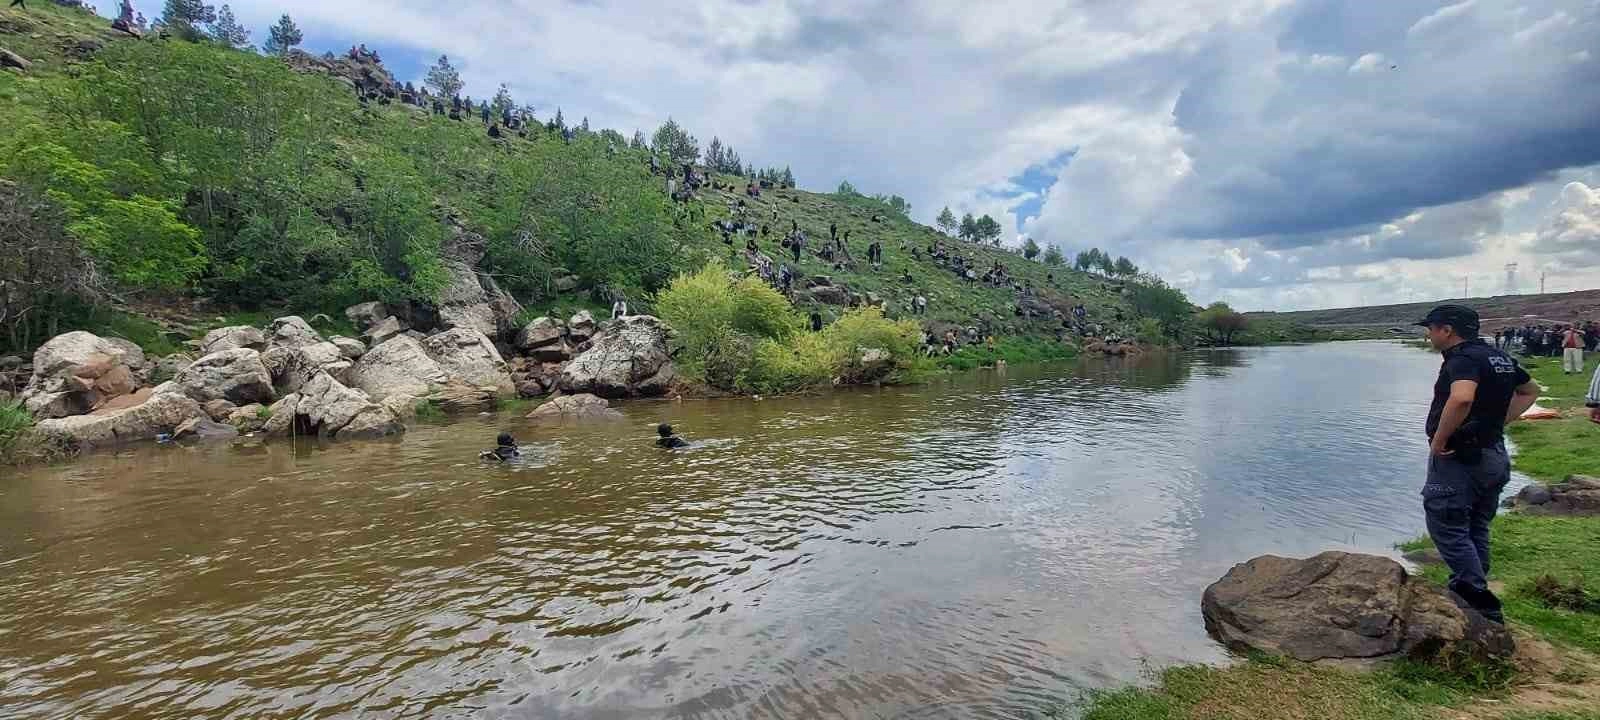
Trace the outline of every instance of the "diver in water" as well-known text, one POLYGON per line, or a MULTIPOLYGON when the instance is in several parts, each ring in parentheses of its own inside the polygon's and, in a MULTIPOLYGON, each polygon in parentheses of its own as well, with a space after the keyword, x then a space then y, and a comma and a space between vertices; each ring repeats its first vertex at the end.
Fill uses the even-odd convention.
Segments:
POLYGON ((677 449, 689 447, 690 443, 675 435, 672 426, 667 424, 660 424, 657 429, 659 437, 656 442, 657 447, 668 449, 677 449))
POLYGON ((478 458, 488 461, 505 463, 521 456, 520 451, 513 436, 508 433, 501 433, 497 439, 497 446, 492 450, 481 451, 478 458))

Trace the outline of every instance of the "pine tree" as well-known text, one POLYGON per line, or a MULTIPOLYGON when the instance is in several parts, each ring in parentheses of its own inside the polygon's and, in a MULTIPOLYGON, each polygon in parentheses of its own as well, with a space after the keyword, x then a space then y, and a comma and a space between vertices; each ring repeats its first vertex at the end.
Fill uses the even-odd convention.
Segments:
POLYGON ((717 136, 713 136, 713 138, 707 146, 704 155, 705 164, 709 167, 715 170, 720 170, 723 166, 725 160, 724 149, 720 140, 717 136))
POLYGON ((730 174, 740 174, 744 169, 743 163, 737 152, 730 147, 726 149, 724 156, 724 160, 721 171, 730 174))
POLYGON ((655 133, 652 148, 659 154, 664 154, 669 162, 674 165, 696 162, 700 155, 698 141, 670 117, 655 133))
POLYGON ((425 79, 425 84, 434 90, 437 95, 444 98, 452 98, 458 95, 465 85, 460 76, 459 72, 450 62, 447 55, 441 55, 438 61, 428 72, 425 79))
POLYGON ((558 110, 551 122, 551 129, 563 132, 567 129, 562 111, 558 106, 558 110))
POLYGON ((645 136, 642 131, 636 130, 631 141, 630 146, 632 149, 639 150, 643 150, 647 148, 645 136))
POLYGON ((201 40, 204 36, 200 28, 215 22, 217 18, 214 6, 205 5, 202 0, 166 0, 161 23, 176 32, 181 37, 192 42, 201 40))
POLYGON ((792 188, 796 188, 796 181, 792 172, 788 166, 785 166, 782 175, 782 183, 785 187, 792 188))
POLYGON ((284 56, 303 41, 303 35, 292 19, 288 14, 283 14, 275 25, 269 29, 269 37, 263 48, 269 54, 284 56))
POLYGON ((947 235, 953 235, 959 227, 958 221, 948 206, 945 206, 936 219, 937 226, 947 235))
POLYGON ((589 122, 586 116, 583 116, 580 123, 579 131, 586 134, 590 132, 590 127, 589 122))
POLYGON ((976 221, 977 236, 975 239, 981 241, 989 242, 997 246, 1004 232, 1000 224, 989 215, 985 214, 976 221))
POLYGON ((1119 276, 1124 277, 1132 277, 1138 273, 1138 267, 1128 258, 1123 256, 1116 259, 1114 266, 1114 273, 1119 276))
POLYGON ((505 113, 515 108, 516 104, 509 91, 507 84, 501 82, 491 104, 491 112, 495 118, 503 117, 505 113))
POLYGON ((229 4, 223 4, 217 13, 216 18, 211 24, 210 35, 217 42, 232 49, 243 49, 249 46, 250 34, 248 29, 238 23, 229 4))
POLYGON ((971 213, 965 213, 961 219, 958 226, 958 237, 963 240, 976 241, 978 237, 978 233, 977 222, 971 213))
POLYGON ((746 164, 744 170, 744 176, 751 178, 756 178, 756 171, 752 164, 746 164))
POLYGON ((1061 266, 1065 264, 1065 257, 1063 251, 1057 245, 1051 245, 1044 251, 1042 260, 1047 265, 1055 267, 1061 266))
POLYGON ((1041 253, 1042 249, 1034 239, 1030 237, 1025 242, 1023 248, 1024 257, 1029 260, 1033 260, 1041 253))

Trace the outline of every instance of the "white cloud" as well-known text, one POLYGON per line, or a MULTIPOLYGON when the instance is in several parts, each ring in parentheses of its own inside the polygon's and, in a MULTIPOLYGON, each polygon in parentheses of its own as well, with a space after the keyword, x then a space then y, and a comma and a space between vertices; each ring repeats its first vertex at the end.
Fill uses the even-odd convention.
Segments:
POLYGON ((1352 74, 1367 72, 1372 72, 1383 69, 1386 63, 1382 53, 1366 53, 1359 57, 1349 68, 1349 72, 1352 74))

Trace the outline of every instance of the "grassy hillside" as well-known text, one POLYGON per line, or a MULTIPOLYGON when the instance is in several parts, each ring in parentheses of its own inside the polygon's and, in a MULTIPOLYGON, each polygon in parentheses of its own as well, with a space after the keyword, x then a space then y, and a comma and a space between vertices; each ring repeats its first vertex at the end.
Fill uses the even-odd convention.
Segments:
POLYGON ((1327 329, 1346 329, 1407 327, 1437 305, 1448 303, 1462 304, 1476 309, 1484 320, 1485 329, 1494 329, 1512 324, 1521 325, 1531 317, 1547 322, 1564 323, 1600 317, 1600 290, 1587 290, 1567 293, 1516 295, 1439 300, 1426 302, 1281 313, 1249 313, 1251 319, 1283 321, 1327 329))
MULTIPOLYGON (((296 73, 278 58, 176 40, 133 39, 109 30, 105 18, 40 2, 28 10, 0 9, 0 45, 33 63, 28 70, 0 72, 0 172, 17 206, 36 210, 0 219, 40 243, 0 258, 0 276, 48 278, 0 309, 0 351, 26 350, 57 332, 79 327, 126 336, 158 352, 170 352, 183 337, 242 314, 291 309, 307 316, 371 299, 430 302, 444 285, 440 256, 462 231, 482 234, 488 247, 480 267, 533 311, 603 306, 607 291, 623 292, 642 311, 672 278, 719 259, 732 268, 746 268, 743 237, 730 248, 710 223, 730 215, 746 180, 720 177, 729 190, 702 189, 688 205, 671 202, 663 178, 650 173, 648 153, 611 131, 564 133, 537 124, 522 137, 490 138, 481 121, 455 121, 403 103, 359 103, 349 84, 323 73, 296 73), (558 278, 577 275, 579 287, 558 291, 558 278)), ((1062 324, 1047 311, 1086 304, 1092 321, 1125 337, 1163 338, 1135 313, 1125 282, 1031 261, 1012 251, 953 240, 865 196, 776 189, 748 201, 751 218, 771 228, 759 241, 762 253, 789 261, 807 279, 823 274, 856 295, 881 299, 889 317, 906 317, 916 294, 929 300, 924 326, 938 333, 951 326, 975 327, 984 334, 1054 343, 1062 324), (1011 277, 1036 289, 1027 302, 1044 317, 1023 318, 1017 289, 966 282, 922 254, 938 240, 982 270, 1001 263, 1011 277), (838 268, 816 257, 832 222, 848 232, 853 265, 838 268), (794 264, 778 244, 793 222, 808 235, 811 252, 794 264), (865 260, 870 242, 881 241, 886 264, 875 272, 865 260)), ((837 319, 844 308, 811 303, 800 293, 799 309, 837 319)), ((1020 356, 1051 356, 1055 351, 1012 345, 1020 356)), ((1183 318, 1166 317, 1161 326, 1180 338, 1183 318)))

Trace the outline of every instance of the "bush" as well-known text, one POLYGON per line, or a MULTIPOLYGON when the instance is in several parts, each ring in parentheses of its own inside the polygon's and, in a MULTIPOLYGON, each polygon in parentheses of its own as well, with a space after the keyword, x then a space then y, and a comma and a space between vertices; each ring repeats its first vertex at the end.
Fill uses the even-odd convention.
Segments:
POLYGON ((934 364, 919 354, 923 332, 914 320, 888 320, 879 307, 865 307, 850 311, 823 331, 823 341, 833 356, 836 372, 845 377, 896 384, 921 382, 932 371, 934 364), (862 353, 870 349, 886 351, 890 354, 889 366, 881 377, 859 377, 862 353))
MULTIPOLYGON (((799 333, 803 326, 803 319, 782 295, 755 278, 733 279, 721 263, 713 262, 697 273, 677 277, 656 299, 657 312, 675 330, 681 368, 691 376, 723 390, 741 390, 755 357, 760 341, 785 341, 799 333)), ((768 358, 775 357, 774 351, 768 349, 768 358)))

